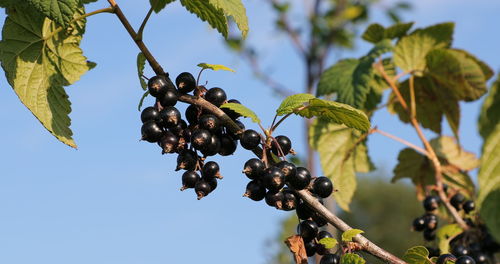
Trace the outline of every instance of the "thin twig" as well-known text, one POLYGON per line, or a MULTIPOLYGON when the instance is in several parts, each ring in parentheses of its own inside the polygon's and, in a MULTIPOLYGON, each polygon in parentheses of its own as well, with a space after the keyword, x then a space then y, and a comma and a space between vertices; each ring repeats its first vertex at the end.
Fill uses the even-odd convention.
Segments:
POLYGON ((416 104, 415 99, 414 82, 414 77, 412 74, 409 79, 410 97, 410 114, 411 118, 416 118, 416 104))
MULTIPOLYGON (((307 54, 305 46, 302 42, 300 38, 300 36, 292 27, 289 22, 287 17, 285 13, 280 13, 279 18, 284 30, 290 38, 295 47, 300 53, 301 54, 305 56, 307 54)), ((280 3, 276 0, 270 0, 272 4, 277 5, 280 3)))
POLYGON ((400 138, 396 136, 381 130, 377 128, 374 128, 373 131, 389 138, 399 142, 419 152, 424 155, 428 156, 429 155, 427 151, 426 150, 422 148, 417 146, 410 142, 400 138))
POLYGON ((151 7, 148 12, 141 25, 137 33, 136 40, 142 40, 143 36, 143 32, 148 21, 150 17, 154 10, 154 9, 155 8, 151 7))

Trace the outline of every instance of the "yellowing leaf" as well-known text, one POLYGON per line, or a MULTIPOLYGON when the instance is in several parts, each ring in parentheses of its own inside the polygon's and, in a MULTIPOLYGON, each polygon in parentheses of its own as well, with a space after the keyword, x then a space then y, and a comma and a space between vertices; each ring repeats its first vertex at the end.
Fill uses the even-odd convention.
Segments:
POLYGON ((429 252, 425 247, 421 246, 417 246, 409 249, 406 252, 402 258, 405 261, 409 264, 433 264, 428 257, 429 256, 429 252))
POLYGON ((251 110, 243 105, 242 104, 234 103, 225 103, 227 104, 223 104, 220 108, 227 108, 232 110, 236 112, 245 117, 249 117, 255 123, 259 123, 261 122, 257 115, 251 110))
POLYGON ((338 243, 336 239, 335 238, 325 237, 318 241, 318 243, 323 245, 326 249, 331 249, 335 247, 338 243))
POLYGON ((235 71, 223 65, 215 64, 214 64, 201 63, 196 66, 203 68, 204 69, 210 69, 215 71, 222 70, 233 72, 235 72, 235 71))
POLYGON ((342 241, 347 242, 351 242, 354 237, 359 234, 364 233, 364 231, 357 229, 352 229, 345 231, 342 235, 342 241))

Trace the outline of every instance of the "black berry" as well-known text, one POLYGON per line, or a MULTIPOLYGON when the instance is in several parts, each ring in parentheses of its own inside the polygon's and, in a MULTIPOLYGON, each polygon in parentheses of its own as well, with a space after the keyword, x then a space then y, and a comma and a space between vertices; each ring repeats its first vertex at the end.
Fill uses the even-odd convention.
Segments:
POLYGON ((435 239, 436 238, 436 234, 435 230, 425 229, 423 233, 423 236, 426 241, 431 241, 435 239))
POLYGON ((206 156, 213 156, 215 155, 220 151, 221 147, 221 142, 218 136, 212 134, 209 140, 209 142, 204 149, 201 149, 202 154, 206 156))
POLYGON ((186 118, 189 123, 189 124, 194 125, 198 123, 200 112, 199 108, 196 105, 192 104, 194 105, 190 105, 186 108, 185 115, 186 118))
MULTIPOLYGON (((241 130, 245 130, 245 126, 241 121, 237 120, 234 121, 234 122, 241 130)), ((235 140, 239 140, 240 139, 239 135, 233 133, 229 131, 228 130, 228 134, 235 140)))
POLYGON ((209 114, 205 114, 205 115, 200 116, 198 123, 200 127, 200 128, 205 129, 211 132, 215 132, 219 130, 220 126, 220 122, 218 118, 213 115, 209 114))
POLYGON ((313 183, 313 193, 317 195, 322 198, 326 198, 330 196, 333 191, 333 184, 329 178, 322 176, 317 178, 316 178, 313 183))
POLYGON ((414 218, 413 225, 413 230, 420 232, 424 230, 426 225, 425 226, 425 221, 424 217, 419 217, 415 219, 414 218))
POLYGON ((299 202, 299 200, 295 193, 290 190, 283 190, 284 199, 283 200, 283 206, 282 204, 283 210, 287 211, 294 210, 299 202))
POLYGON ((160 95, 158 99, 162 107, 172 106, 176 105, 178 98, 177 92, 175 90, 171 89, 167 89, 164 94, 160 95))
POLYGON ((243 132, 240 142, 243 148, 250 150, 255 149, 259 144, 261 140, 259 133, 254 130, 248 129, 243 132))
POLYGON ((182 178, 182 184, 181 191, 182 191, 189 188, 194 188, 197 182, 201 179, 199 175, 194 171, 187 171, 183 173, 182 178))
POLYGON ((440 255, 436 261, 436 264, 446 264, 447 261, 455 261, 456 259, 456 257, 454 255, 450 254, 442 254, 444 255, 440 255))
POLYGON ((269 190, 273 191, 277 191, 284 187, 285 181, 283 172, 278 168, 273 166, 274 167, 267 168, 264 173, 262 177, 262 180, 265 187, 269 190))
POLYGON ((299 224, 298 229, 299 235, 303 238, 304 242, 308 242, 314 239, 318 234, 318 226, 314 221, 310 220, 304 220, 299 224))
POLYGON ((199 150, 202 150, 206 148, 211 142, 211 135, 209 131, 202 129, 198 129, 193 131, 191 137, 191 141, 190 141, 193 147, 199 150))
POLYGON ((335 254, 325 254, 321 259, 319 264, 340 264, 340 259, 341 259, 339 255, 335 254))
POLYGON ((428 213, 424 215, 425 227, 426 230, 430 230, 431 231, 436 229, 438 224, 438 219, 436 215, 428 213))
POLYGON ((458 257, 471 254, 470 253, 470 251, 466 246, 458 244, 459 245, 455 245, 451 250, 451 253, 456 256, 458 257))
POLYGON ((458 193, 454 195, 453 195, 450 200, 451 205, 457 210, 460 210, 462 207, 463 202, 464 204, 465 198, 462 194, 458 193))
POLYGON ((277 136, 275 139, 276 141, 273 140, 271 145, 271 149, 274 154, 280 156, 288 155, 292 147, 290 139, 288 137, 281 135, 282 136, 277 136), (276 143, 278 143, 281 150, 280 152, 279 149, 276 143))
POLYGON ((170 131, 176 135, 180 137, 180 136, 184 136, 183 135, 184 130, 187 128, 187 124, 183 119, 179 120, 178 124, 169 128, 169 132, 170 131))
POLYGON ((149 121, 149 122, 144 123, 141 128, 142 140, 145 140, 152 143, 157 142, 160 140, 163 134, 163 130, 162 129, 157 123, 153 121, 149 121))
POLYGON ((295 176, 296 172, 297 172, 296 167, 294 164, 286 161, 282 161, 276 164, 276 166, 282 171, 285 177, 285 179, 295 176))
POLYGON ((184 150, 178 155, 177 160, 177 164, 176 171, 181 170, 186 170, 190 171, 195 170, 197 159, 198 158, 195 152, 188 150, 184 150))
POLYGON ((192 91, 196 88, 196 81, 194 77, 191 73, 187 72, 182 72, 182 73, 178 75, 175 81, 177 87, 179 92, 184 94, 188 93, 192 91))
POLYGON ((148 107, 144 109, 143 110, 141 113, 141 119, 142 123, 145 123, 149 121, 158 121, 160 120, 160 116, 159 111, 155 110, 157 109, 153 107, 148 107))
POLYGON ((470 200, 467 200, 469 201, 464 202, 463 207, 464 210, 467 214, 475 210, 475 205, 474 201, 470 200))
POLYGON ((162 154, 168 153, 172 153, 176 151, 179 143, 179 139, 176 135, 169 131, 166 131, 161 138, 159 142, 159 144, 162 149, 162 154))
POLYGON ((268 191, 265 196, 265 200, 268 205, 277 209, 281 209, 283 208, 283 204, 284 196, 283 192, 277 191, 268 191))
POLYGON ((304 244, 306 251, 307 256, 310 257, 314 256, 315 252, 316 254, 317 245, 315 241, 314 240, 310 240, 312 241, 309 241, 304 244))
POLYGON ((195 192, 197 196, 198 201, 199 200, 208 195, 212 190, 212 189, 209 183, 204 180, 199 180, 195 185, 195 192))
POLYGON ((222 175, 220 173, 220 169, 219 165, 215 162, 214 161, 210 161, 206 163, 205 163, 202 169, 202 173, 203 177, 208 178, 215 178, 222 179, 222 175))
POLYGON ((428 196, 424 199, 423 203, 424 209, 429 212, 433 211, 437 209, 439 204, 439 197, 435 196, 428 196))
POLYGON ((243 196, 247 197, 255 201, 260 201, 264 199, 266 195, 266 191, 265 189, 259 181, 257 181, 253 180, 248 183, 246 187, 246 191, 244 195, 243 196))
POLYGON ((151 77, 148 81, 148 90, 150 94, 154 97, 158 97, 161 95, 165 94, 165 93, 168 89, 168 84, 165 78, 160 76, 153 76, 155 77, 151 77))
POLYGON ((220 106, 227 100, 227 97, 225 92, 223 89, 216 87, 215 87, 208 90, 205 95, 205 99, 211 103, 219 107, 220 106))
POLYGON ((265 166, 263 162, 259 159, 255 158, 251 158, 253 159, 248 160, 244 165, 243 173, 250 179, 258 179, 264 174, 265 166))
POLYGON ((472 257, 468 256, 463 256, 459 257, 456 261, 455 264, 476 264, 476 263, 472 257))
POLYGON ((180 121, 181 119, 181 115, 178 109, 172 106, 167 106, 169 107, 165 107, 160 113, 160 116, 164 126, 167 128, 173 127, 177 125, 180 121))
POLYGON ((308 187, 311 180, 311 175, 309 171, 306 168, 302 167, 298 167, 297 166, 295 175, 292 175, 288 177, 286 177, 286 180, 294 189, 299 190, 306 189, 304 188, 308 187))
POLYGON ((298 218, 302 220, 306 220, 312 217, 313 213, 312 209, 304 202, 303 201, 299 201, 299 203, 296 208, 296 213, 298 218))
POLYGON ((230 136, 226 134, 224 134, 220 137, 221 147, 218 153, 218 154, 222 156, 227 156, 231 155, 236 151, 237 147, 237 142, 230 136))

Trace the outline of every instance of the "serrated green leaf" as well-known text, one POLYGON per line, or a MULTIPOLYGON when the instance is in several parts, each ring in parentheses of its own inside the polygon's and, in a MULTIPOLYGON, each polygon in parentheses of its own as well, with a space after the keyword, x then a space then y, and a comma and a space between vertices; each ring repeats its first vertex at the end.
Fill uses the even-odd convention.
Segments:
POLYGON ((209 0, 215 7, 221 9, 226 16, 232 17, 238 28, 241 32, 243 38, 246 38, 249 29, 248 24, 248 19, 246 14, 246 10, 241 0, 209 0))
POLYGON ((80 6, 80 0, 27 0, 28 3, 48 18, 65 27, 68 27, 70 22, 73 18, 77 11, 80 6))
POLYGON ((479 133, 480 133, 484 140, 488 138, 490 134, 494 131, 495 126, 500 122, 500 81, 497 76, 497 79, 492 85, 489 91, 488 95, 485 99, 482 106, 481 111, 478 122, 479 129, 479 133))
POLYGON ((150 0, 149 2, 155 13, 158 13, 166 7, 166 5, 170 3, 176 1, 174 0, 150 0))
POLYGON ((204 69, 210 69, 215 71, 222 70, 226 71, 235 72, 235 71, 223 65, 215 64, 214 64, 201 63, 196 66, 203 68, 204 69))
POLYGON ((356 235, 364 233, 364 231, 357 229, 351 229, 342 233, 342 241, 347 242, 351 242, 352 240, 356 235))
POLYGON ((180 0, 181 4, 190 12, 198 16, 201 20, 209 23, 212 28, 216 29, 220 33, 226 38, 228 37, 228 26, 227 19, 224 13, 221 9, 215 7, 210 1, 188 0, 180 0))
POLYGON ((341 125, 333 124, 324 120, 320 119, 314 121, 311 126, 309 131, 311 147, 318 151, 323 174, 332 180, 337 190, 333 195, 338 205, 344 210, 349 210, 349 205, 356 189, 356 177, 355 172, 366 172, 374 167, 370 163, 367 153, 366 146, 362 143, 356 147, 355 145, 360 136, 359 132, 341 125))
POLYGON ((464 50, 458 49, 451 49, 457 52, 461 53, 467 57, 467 58, 472 60, 478 64, 483 72, 484 75, 486 80, 489 80, 494 75, 494 71, 492 70, 490 66, 483 61, 479 59, 470 53, 464 50))
POLYGON ((338 243, 336 239, 335 238, 325 237, 318 241, 318 243, 323 245, 325 249, 331 249, 335 247, 338 243))
POLYGON ((367 262, 360 256, 354 253, 348 253, 343 255, 342 255, 340 263, 345 264, 363 264, 367 262))
POLYGON ((249 117, 255 123, 260 123, 261 121, 258 117, 253 111, 241 104, 235 103, 227 103, 222 105, 221 104, 220 108, 227 108, 232 110, 236 112, 245 117, 249 117))
POLYGON ((80 31, 76 29, 69 33, 63 32, 51 34, 58 27, 54 22, 28 10, 19 7, 15 9, 10 9, 2 33, 3 38, 0 44, 0 59, 8 81, 22 102, 48 130, 62 142, 72 147, 76 147, 72 137, 72 132, 69 128, 71 121, 68 115, 71 111, 70 103, 63 87, 71 84, 78 80, 84 73, 88 71, 91 67, 79 46, 82 37, 80 31))
POLYGON ((479 161, 474 153, 466 151, 459 146, 452 137, 442 136, 432 140, 429 142, 435 151, 437 156, 443 159, 446 159, 448 163, 463 171, 468 171, 477 168, 479 165, 479 161))
POLYGON ((385 28, 384 37, 385 38, 391 39, 400 38, 406 35, 409 29, 413 26, 414 22, 410 22, 408 23, 397 23, 393 25, 392 25, 386 29, 385 28))
POLYGON ((324 100, 315 98, 310 100, 308 106, 301 110, 296 113, 302 116, 308 118, 317 117, 322 118, 331 122, 339 124, 343 124, 348 127, 357 129, 364 132, 368 131, 370 127, 370 122, 367 117, 363 112, 352 107, 348 105, 332 101, 324 100))
POLYGON ((376 23, 369 25, 362 35, 362 39, 363 39, 371 43, 376 43, 380 41, 384 38, 385 28, 381 25, 377 23, 376 23))
POLYGON ((276 111, 277 115, 279 116, 288 114, 292 113, 298 108, 304 106, 304 104, 309 102, 309 100, 315 98, 313 95, 305 93, 301 93, 303 94, 297 94, 289 96, 282 101, 282 102, 276 111))
POLYGON ((138 107, 138 111, 140 112, 144 101, 147 97, 149 95, 149 91, 147 90, 142 96, 139 102, 138 107))
POLYGON ((452 22, 447 22, 443 23, 436 24, 425 28, 415 30, 412 34, 423 34, 431 37, 435 40, 436 48, 448 48, 452 45, 454 29, 455 24, 452 22))
POLYGON ((450 252, 449 249, 449 244, 452 239, 463 232, 463 229, 457 224, 449 224, 439 228, 436 234, 437 240, 438 238, 438 243, 441 254, 444 254, 450 252))
POLYGON ((409 249, 406 252, 402 258, 405 261, 409 264, 433 264, 428 257, 429 256, 429 252, 425 247, 421 246, 417 246, 409 249))
POLYGON ((18 0, 1 0, 0 3, 0 7, 5 8, 11 7, 18 6, 21 4, 25 5, 25 3, 21 2, 18 0))
MULTIPOLYGON (((137 65, 138 77, 140 81, 140 84, 143 90, 146 90, 147 88, 147 84, 143 77, 144 73, 145 64, 146 62, 146 58, 142 52, 140 52, 137 57, 137 65)), ((142 101, 141 99, 141 103, 142 105, 142 101)))

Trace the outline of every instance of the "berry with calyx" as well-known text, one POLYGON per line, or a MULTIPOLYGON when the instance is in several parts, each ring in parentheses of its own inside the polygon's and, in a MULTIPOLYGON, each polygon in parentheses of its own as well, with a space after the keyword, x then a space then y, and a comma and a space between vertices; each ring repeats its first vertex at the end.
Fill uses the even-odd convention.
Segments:
POLYGON ((444 255, 440 255, 436 261, 436 264, 446 264, 448 260, 449 261, 455 261, 456 259, 456 257, 454 255, 450 254, 442 254, 444 255))
POLYGON ((189 188, 194 188, 196 184, 201 178, 195 171, 187 171, 183 173, 182 178, 182 186, 180 190, 182 191, 189 188))
MULTIPOLYGON (((240 117, 241 117, 241 115, 233 110, 228 108, 222 108, 222 109, 231 119, 235 120, 240 117)), ((238 100, 234 99, 229 99, 227 103, 232 103, 241 104, 238 100)))
POLYGON ((275 138, 276 141, 273 140, 271 144, 271 149, 274 154, 278 156, 284 156, 288 155, 292 147, 292 145, 290 140, 288 137, 281 135, 275 138), (276 143, 278 143, 280 148, 281 148, 281 151, 279 151, 279 149, 276 143))
POLYGON ((183 72, 177 76, 175 82, 179 92, 182 93, 186 94, 192 91, 196 88, 196 81, 194 77, 191 73, 187 72, 183 72))
POLYGON ((183 169, 182 170, 194 171, 196 166, 198 157, 194 151, 188 150, 184 150, 182 151, 181 151, 177 158, 177 164, 176 171, 183 169))
POLYGON ((339 255, 337 254, 325 254, 321 259, 319 264, 340 264, 340 259, 341 259, 339 255))
POLYGON ((294 192, 288 189, 284 189, 283 192, 284 197, 282 206, 283 208, 283 210, 287 211, 294 210, 299 202, 299 200, 297 196, 296 196, 294 192))
POLYGON ((227 97, 225 92, 223 89, 216 87, 215 87, 208 90, 205 95, 205 99, 218 107, 222 105, 227 99, 227 97))
POLYGON ((436 229, 438 224, 438 219, 436 215, 434 214, 428 213, 423 216, 425 223, 425 229, 431 231, 436 229))
POLYGON ((423 206, 425 210, 429 212, 433 211, 437 209, 439 205, 439 197, 435 196, 428 196, 424 199, 423 204, 423 206))
MULTIPOLYGON (((234 122, 241 130, 245 130, 245 126, 242 122, 238 120, 234 120, 234 122)), ((227 131, 230 136, 235 140, 239 140, 240 138, 240 136, 231 132, 232 131, 227 131)))
POLYGON ((315 241, 314 240, 310 240, 312 241, 307 242, 304 244, 306 251, 307 256, 310 257, 314 256, 316 253, 317 245, 315 241))
POLYGON ((156 108, 152 107, 148 107, 144 109, 143 110, 141 113, 141 119, 142 123, 145 123, 151 121, 155 121, 155 122, 160 120, 160 114, 158 110, 156 108))
POLYGON ((457 259, 455 263, 456 264, 476 264, 475 260, 472 257, 468 256, 462 256, 458 258, 457 259))
POLYGON ((168 128, 176 126, 180 121, 181 119, 181 115, 178 109, 172 106, 167 106, 169 107, 165 107, 161 112, 160 110, 160 117, 165 127, 168 128))
POLYGON ((211 114, 206 114, 201 116, 200 117, 198 123, 200 128, 205 129, 211 132, 215 132, 219 130, 220 126, 220 122, 218 118, 215 116, 211 114))
POLYGON ((243 171, 242 172, 250 179, 260 179, 263 174, 264 174, 265 166, 263 162, 259 159, 255 158, 253 158, 245 162, 243 171))
POLYGON ((451 249, 451 253, 456 256, 458 257, 466 255, 469 255, 470 251, 467 247, 463 245, 457 244, 451 249))
POLYGON ((230 136, 226 134, 222 134, 224 135, 220 136, 221 147, 218 153, 219 155, 224 156, 228 156, 234 154, 237 148, 237 142, 230 136))
POLYGON ((243 131, 243 133, 240 142, 243 148, 247 149, 248 150, 252 150, 256 148, 259 144, 261 140, 259 133, 254 130, 250 129, 243 131))
POLYGON ((179 143, 179 139, 176 135, 169 131, 165 131, 163 135, 158 143, 162 149, 162 154, 169 153, 174 153, 177 149, 179 143))
POLYGON ((201 149, 202 154, 205 156, 213 156, 215 155, 220 151, 221 147, 221 142, 219 138, 215 135, 212 134, 209 140, 209 142, 207 146, 203 149, 201 149))
POLYGON ((170 127, 169 130, 170 131, 176 135, 180 137, 183 136, 183 133, 186 128, 187 128, 187 124, 184 120, 180 119, 177 125, 170 127))
POLYGON ((464 202, 463 206, 462 206, 466 214, 468 214, 473 211, 475 210, 475 205, 474 201, 470 200, 466 200, 468 201, 464 202))
POLYGON ((296 167, 294 164, 286 161, 282 161, 276 164, 276 166, 282 171, 285 177, 285 179, 295 176, 296 172, 297 172, 296 167))
POLYGON ((178 96, 176 90, 172 89, 167 89, 163 95, 160 95, 158 99, 162 107, 172 106, 176 105, 176 104, 178 100, 178 96))
POLYGON ((165 78, 160 76, 153 76, 155 77, 151 77, 148 81, 148 90, 150 94, 154 97, 158 97, 161 95, 165 94, 165 93, 169 88, 168 89, 168 84, 165 78))
POLYGON ((259 181, 253 180, 248 183, 246 187, 246 191, 243 196, 251 199, 255 201, 260 201, 264 199, 266 195, 266 190, 263 186, 259 181))
POLYGON ((414 218, 413 225, 413 230, 420 232, 424 230, 426 226, 425 218, 423 217, 419 217, 415 219, 414 218))
POLYGON ((306 220, 312 217, 313 213, 314 213, 312 209, 304 202, 301 199, 296 207, 296 213, 298 218, 302 220, 306 220))
POLYGON ((197 129, 192 132, 191 139, 191 145, 195 148, 199 150, 203 150, 204 149, 210 144, 211 144, 211 136, 212 136, 209 131, 202 129, 197 129))
POLYGON ((210 161, 206 163, 205 163, 202 169, 202 174, 204 178, 216 178, 221 179, 223 178, 221 174, 220 173, 220 169, 219 165, 215 162, 214 161, 210 161))
POLYGON ((283 204, 284 196, 283 192, 279 191, 268 191, 265 196, 265 200, 268 205, 277 209, 281 209, 283 208, 283 204))
POLYGON ((163 130, 162 129, 157 123, 153 121, 149 121, 149 122, 144 123, 141 128, 142 140, 145 140, 151 143, 158 142, 161 138, 163 134, 163 130))
POLYGON ((197 196, 198 201, 199 200, 208 195, 212 190, 211 186, 210 185, 207 181, 203 180, 199 180, 195 185, 195 192, 197 196))
POLYGON ((313 183, 312 192, 322 198, 326 198, 330 196, 333 191, 333 184, 329 178, 323 176, 316 178, 313 183))
POLYGON ((458 194, 453 195, 450 200, 451 205, 457 210, 460 210, 462 207, 463 202, 464 204, 465 198, 461 193, 456 193, 458 194))
POLYGON ((318 226, 315 221, 309 220, 305 220, 298 224, 298 231, 299 235, 303 238, 304 242, 308 242, 314 239, 318 234, 318 226))
POLYGON ((435 239, 436 238, 436 234, 435 230, 425 229, 423 233, 423 236, 426 241, 431 241, 435 239))
POLYGON ((295 175, 292 175, 288 177, 286 177, 286 180, 291 186, 292 187, 297 190, 301 190, 304 189, 309 186, 311 179, 311 175, 309 171, 306 168, 302 167, 298 167, 297 166, 295 175))
POLYGON ((285 180, 283 172, 278 168, 273 166, 274 167, 267 168, 264 172, 262 179, 264 185, 268 190, 273 191, 277 191, 284 187, 285 183, 285 180))

